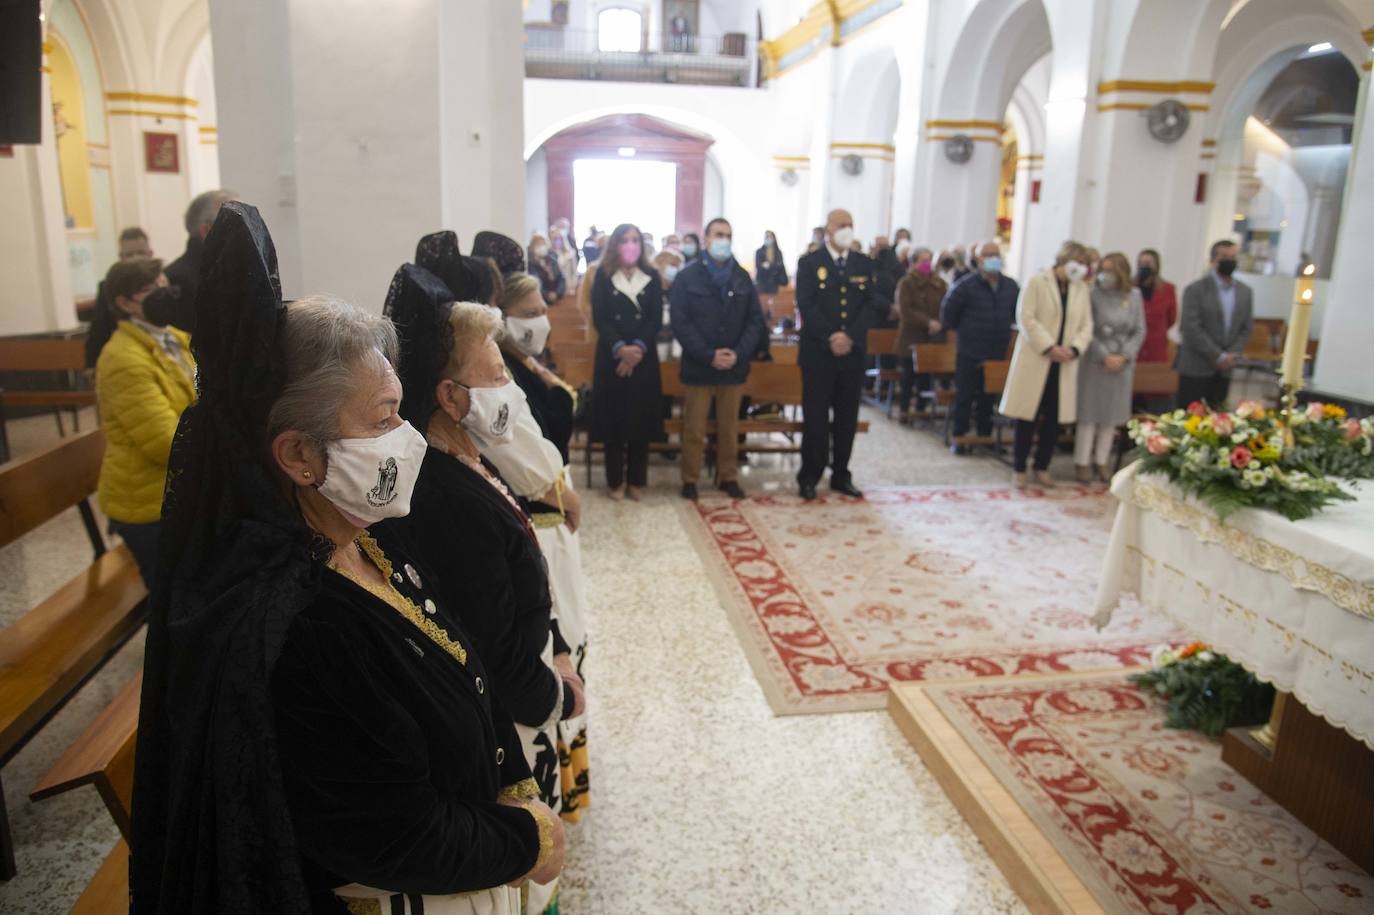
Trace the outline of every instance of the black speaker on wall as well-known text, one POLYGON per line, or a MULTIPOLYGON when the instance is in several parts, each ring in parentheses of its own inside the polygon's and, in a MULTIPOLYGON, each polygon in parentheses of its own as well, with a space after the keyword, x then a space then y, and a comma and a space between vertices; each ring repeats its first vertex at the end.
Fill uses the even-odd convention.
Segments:
POLYGON ((42 128, 41 94, 42 30, 39 17, 41 0, 0 0, 0 144, 37 144, 41 142, 42 128))

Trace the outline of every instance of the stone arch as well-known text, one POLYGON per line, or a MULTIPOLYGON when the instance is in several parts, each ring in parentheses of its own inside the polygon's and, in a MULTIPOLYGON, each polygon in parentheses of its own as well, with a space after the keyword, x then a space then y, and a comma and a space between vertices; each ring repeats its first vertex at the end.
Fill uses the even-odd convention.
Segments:
POLYGON ((941 118, 965 117, 973 119, 1000 118, 1017 84, 1033 64, 1052 50, 1050 23, 1042 0, 981 0, 964 18, 964 24, 952 47, 941 79, 936 113, 941 118))

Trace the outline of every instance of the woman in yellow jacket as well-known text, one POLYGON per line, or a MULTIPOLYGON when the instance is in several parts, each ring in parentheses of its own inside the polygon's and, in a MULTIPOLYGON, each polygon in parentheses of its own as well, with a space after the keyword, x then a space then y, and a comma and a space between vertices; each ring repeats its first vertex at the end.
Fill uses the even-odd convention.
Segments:
POLYGON ((153 585, 163 495, 172 440, 182 413, 195 399, 195 368, 187 333, 166 324, 173 312, 161 261, 151 258, 137 258, 113 264, 104 283, 117 326, 100 353, 96 368, 96 392, 107 441, 98 484, 99 504, 110 521, 111 530, 124 538, 149 588, 153 585))
POLYGON ((1034 465, 1036 482, 1043 487, 1053 487, 1048 471, 1058 435, 1058 425, 1076 422, 1078 360, 1093 338, 1092 312, 1088 286, 1084 283, 1093 262, 1086 247, 1071 241, 1061 246, 1054 267, 1034 276, 1023 288, 1017 310, 1018 336, 1000 407, 1002 415, 1015 419, 1013 486, 1023 489, 1027 484, 1027 463, 1033 442, 1038 438, 1034 465))

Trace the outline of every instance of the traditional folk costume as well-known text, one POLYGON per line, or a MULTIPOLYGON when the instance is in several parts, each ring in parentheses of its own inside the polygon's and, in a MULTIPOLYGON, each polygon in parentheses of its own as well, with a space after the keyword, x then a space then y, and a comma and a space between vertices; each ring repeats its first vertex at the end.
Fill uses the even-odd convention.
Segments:
MULTIPOLYGON (((432 440, 416 485, 411 515, 385 524, 413 543, 422 561, 441 572, 437 589, 458 614, 491 674, 494 699, 514 719, 524 755, 537 783, 541 800, 558 812, 562 805, 557 725, 572 713, 574 693, 552 666, 554 655, 571 651, 552 613, 552 599, 544 557, 533 525, 492 464, 473 456, 450 453, 432 440)), ((403 347, 398 371, 404 388, 402 415, 419 429, 426 429, 435 411, 434 391, 448 362, 453 341, 448 316, 455 294, 430 272, 409 263, 398 270, 384 309, 396 325, 403 347)), ((557 884, 527 886, 526 913, 557 910, 557 884)), ((450 421, 441 415, 432 422, 450 421)))
POLYGON ((334 546, 309 529, 266 458, 268 413, 287 382, 279 341, 285 317, 272 243, 255 209, 232 201, 224 206, 207 240, 195 345, 201 397, 183 416, 171 455, 158 583, 152 589, 136 760, 131 869, 132 911, 139 913, 270 913, 411 912, 504 915, 520 911, 520 892, 506 885, 533 869, 552 846, 552 823, 523 807, 499 803, 537 790, 471 638, 444 605, 434 579, 392 542, 361 536, 357 545, 385 577, 387 586, 363 585, 329 565, 334 546))

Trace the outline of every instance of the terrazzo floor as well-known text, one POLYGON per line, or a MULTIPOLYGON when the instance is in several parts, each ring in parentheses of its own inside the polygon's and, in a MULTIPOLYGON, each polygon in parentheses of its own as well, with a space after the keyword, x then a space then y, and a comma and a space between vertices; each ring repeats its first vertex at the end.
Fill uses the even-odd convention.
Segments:
MULTIPOLYGON (((678 466, 656 457, 643 503, 612 503, 599 483, 587 497, 583 547, 594 617, 587 671, 593 806, 582 824, 571 828, 561 910, 572 915, 650 911, 681 913, 993 913, 1026 911, 885 712, 773 717, 678 516, 678 466)), ((92 788, 32 805, 25 795, 36 779, 139 668, 142 638, 135 638, 3 771, 5 796, 18 849, 20 875, 0 887, 0 913, 66 913, 118 835, 92 788)), ((873 431, 859 438, 853 465, 858 485, 989 484, 1008 480, 1008 468, 989 458, 954 458, 928 430, 901 427, 865 407, 873 431)), ((0 552, 0 625, 11 622, 89 560, 89 547, 74 509, 0 552)), ((740 481, 753 491, 784 490, 793 484, 795 456, 755 457, 740 481)), ((10 423, 11 446, 19 457, 56 436, 50 417, 10 423)), ((1054 471, 1069 472, 1068 460, 1059 456, 1054 471)))

